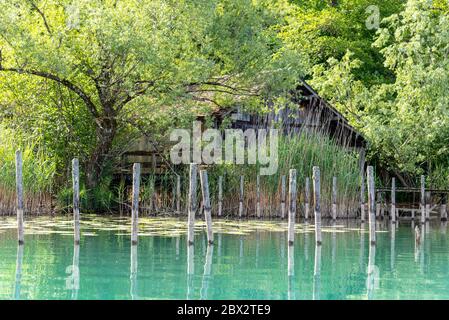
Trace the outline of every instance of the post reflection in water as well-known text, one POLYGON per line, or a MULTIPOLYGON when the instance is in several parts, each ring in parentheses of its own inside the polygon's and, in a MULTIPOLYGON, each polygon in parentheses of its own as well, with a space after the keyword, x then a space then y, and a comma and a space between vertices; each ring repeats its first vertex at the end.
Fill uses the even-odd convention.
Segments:
POLYGON ((331 244, 331 255, 332 267, 332 271, 333 273, 335 269, 336 259, 336 224, 337 226, 336 222, 333 222, 332 225, 331 244))
POLYGON ((21 290, 22 271, 23 255, 24 246, 25 245, 21 244, 17 247, 16 268, 15 275, 14 296, 13 298, 16 300, 20 300, 21 290))
POLYGON ((211 271, 213 255, 214 246, 212 245, 208 245, 206 253, 205 262, 204 266, 202 282, 201 293, 201 299, 203 300, 207 299, 207 294, 209 283, 209 282, 211 275, 211 271))
POLYGON ((192 245, 187 245, 187 291, 186 300, 190 300, 193 293, 193 288, 194 268, 194 246, 192 245))
POLYGON ((72 287, 72 300, 77 300, 78 298, 78 294, 80 286, 80 278, 79 263, 79 259, 80 245, 78 244, 74 244, 74 249, 72 267, 72 282, 73 280, 72 287))
POLYGON ((292 300, 297 298, 295 298, 294 281, 295 277, 294 276, 294 246, 292 245, 287 245, 288 249, 288 266, 287 270, 288 278, 288 300, 292 300))
POLYGON ((256 230, 256 244, 255 261, 255 265, 257 269, 258 267, 259 258, 260 244, 260 234, 258 230, 256 230))
POLYGON ((308 251, 309 243, 309 238, 310 238, 308 230, 309 223, 307 222, 305 222, 304 225, 304 251, 305 261, 308 261, 309 257, 309 249, 308 251))
POLYGON ((180 259, 179 258, 180 250, 180 236, 177 236, 175 241, 176 241, 175 245, 176 251, 176 260, 180 259))
POLYGON ((137 282, 138 262, 137 245, 131 245, 131 252, 130 273, 130 295, 132 300, 134 300, 138 298, 137 293, 137 282))
POLYGON ((360 248, 359 267, 361 272, 364 272, 364 265, 365 257, 364 259, 365 251, 365 225, 362 221, 360 228, 360 248))
POLYGON ((394 270, 395 266, 395 246, 396 228, 395 223, 391 223, 391 229, 390 233, 391 233, 390 252, 390 264, 391 270, 394 270))
POLYGON ((316 245, 315 248, 315 259, 314 266, 313 287, 313 300, 318 300, 320 299, 321 283, 321 245, 316 245))
POLYGON ((222 235, 223 234, 219 233, 217 235, 218 240, 217 243, 217 256, 220 257, 221 257, 222 253, 222 235))
MULTIPOLYGON (((447 230, 447 221, 442 221, 441 223, 440 230, 441 234, 445 235, 447 230)), ((443 237, 444 240, 446 240, 446 237, 443 237)))
POLYGON ((369 300, 373 299, 374 295, 374 289, 377 287, 378 283, 379 271, 376 265, 375 264, 376 246, 374 245, 370 245, 369 250, 369 254, 367 272, 367 278, 366 282, 367 290, 367 297, 369 300))

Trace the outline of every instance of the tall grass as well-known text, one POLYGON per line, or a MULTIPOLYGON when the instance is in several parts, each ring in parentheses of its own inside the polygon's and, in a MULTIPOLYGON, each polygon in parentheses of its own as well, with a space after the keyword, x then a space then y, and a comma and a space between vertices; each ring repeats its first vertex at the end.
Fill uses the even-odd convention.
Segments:
MULTIPOLYGON (((312 190, 312 166, 319 166, 321 170, 321 204, 323 216, 330 216, 332 185, 332 177, 337 176, 338 194, 337 199, 338 209, 338 217, 355 216, 358 209, 360 186, 360 174, 358 153, 344 148, 337 144, 330 138, 322 134, 303 131, 300 135, 279 137, 279 167, 275 175, 260 176, 261 204, 265 217, 270 217, 278 214, 281 200, 281 176, 286 175, 286 186, 288 190, 288 173, 290 169, 297 169, 298 203, 301 211, 304 201, 305 179, 310 177, 310 187, 312 190)), ((208 168, 213 185, 211 189, 215 197, 218 193, 216 185, 220 175, 224 176, 225 207, 229 214, 235 214, 238 208, 240 175, 244 175, 245 179, 245 205, 249 215, 255 214, 256 200, 256 178, 260 168, 256 165, 232 165, 226 164, 208 168)))
POLYGON ((51 197, 56 169, 56 165, 47 158, 44 151, 38 141, 29 142, 24 144, 19 143, 15 138, 14 133, 10 130, 0 125, 0 215, 6 215, 15 213, 16 203, 15 190, 16 186, 15 177, 15 152, 18 148, 22 151, 23 161, 23 173, 24 195, 25 202, 24 205, 25 213, 31 213, 38 214, 51 212, 52 208, 52 199, 51 197))

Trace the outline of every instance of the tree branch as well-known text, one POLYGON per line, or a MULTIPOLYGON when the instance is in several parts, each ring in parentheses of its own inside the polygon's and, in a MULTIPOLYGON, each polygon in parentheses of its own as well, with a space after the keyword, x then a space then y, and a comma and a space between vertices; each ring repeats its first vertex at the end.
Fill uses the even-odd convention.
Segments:
MULTIPOLYGON (((3 68, 0 63, 0 71, 11 72, 15 73, 22 74, 32 75, 47 79, 52 80, 61 84, 78 95, 83 101, 88 109, 96 119, 99 115, 97 109, 95 105, 87 94, 81 89, 66 79, 62 79, 55 75, 49 73, 33 70, 28 70, 17 68, 3 68)), ((1 53, 0 55, 0 62, 1 60, 1 53)))
POLYGON ((27 1, 29 2, 33 9, 34 9, 38 12, 42 19, 49 35, 52 35, 52 32, 48 23, 47 22, 45 15, 37 6, 32 0, 27 1))

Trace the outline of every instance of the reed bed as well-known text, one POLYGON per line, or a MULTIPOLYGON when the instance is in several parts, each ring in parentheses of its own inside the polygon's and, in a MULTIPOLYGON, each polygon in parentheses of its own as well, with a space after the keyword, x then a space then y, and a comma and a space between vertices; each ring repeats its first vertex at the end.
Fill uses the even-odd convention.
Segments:
POLYGON ((15 190, 16 186, 15 177, 15 152, 17 148, 22 150, 24 167, 23 165, 24 203, 24 210, 25 214, 35 214, 35 215, 52 213, 53 202, 52 201, 52 192, 56 167, 55 163, 49 161, 44 152, 38 143, 30 143, 21 146, 16 143, 13 132, 0 126, 0 138, 2 142, 0 145, 0 215, 8 215, 15 214, 16 206, 16 194, 15 190))

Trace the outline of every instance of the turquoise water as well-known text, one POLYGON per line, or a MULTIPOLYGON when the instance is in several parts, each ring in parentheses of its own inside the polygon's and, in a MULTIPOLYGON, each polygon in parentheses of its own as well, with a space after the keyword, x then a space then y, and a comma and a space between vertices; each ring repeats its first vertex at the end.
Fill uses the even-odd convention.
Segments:
POLYGON ((104 218, 98 221, 91 217, 89 223, 82 222, 83 237, 79 247, 74 247, 70 220, 65 218, 57 219, 43 218, 26 221, 25 246, 17 246, 14 219, 0 219, 0 299, 449 299, 449 254, 447 224, 432 222, 422 231, 423 240, 420 246, 415 245, 412 222, 400 222, 398 226, 392 228, 388 221, 378 223, 377 248, 370 248, 366 228, 355 221, 340 221, 323 229, 323 243, 321 247, 315 247, 313 225, 297 224, 295 246, 288 249, 285 222, 229 222, 233 226, 226 229, 224 220, 216 225, 215 244, 210 248, 206 243, 206 235, 201 224, 197 228, 194 248, 189 252, 183 230, 175 230, 173 226, 184 225, 184 221, 147 218, 141 222, 144 230, 135 249, 131 250, 128 219, 104 218))

